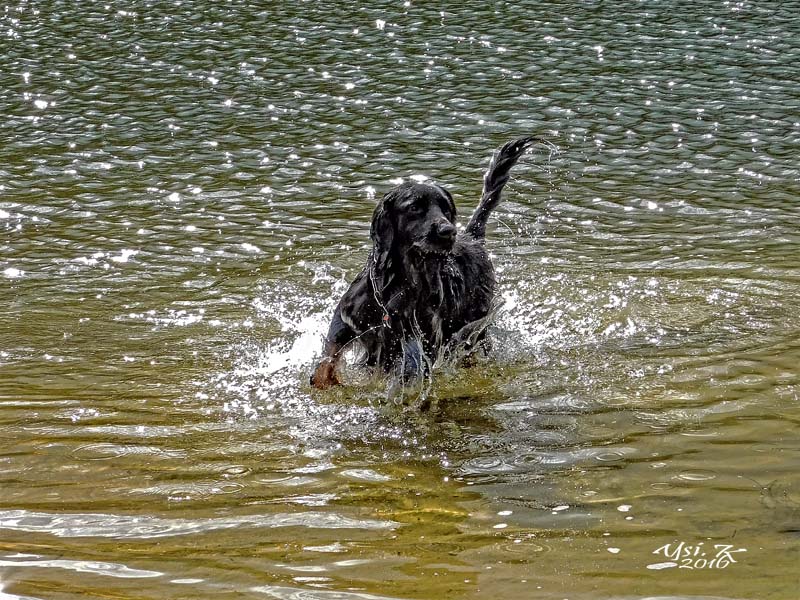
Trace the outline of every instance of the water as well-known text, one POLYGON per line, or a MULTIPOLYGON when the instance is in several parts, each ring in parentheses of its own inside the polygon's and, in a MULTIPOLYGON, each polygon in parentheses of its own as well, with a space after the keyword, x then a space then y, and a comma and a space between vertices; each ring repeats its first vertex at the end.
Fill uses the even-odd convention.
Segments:
POLYGON ((796 599, 800 585, 800 407, 800 162, 800 26, 795 2, 493 4, 294 2, 262 8, 246 2, 117 2, 106 4, 6 2, 0 10, 2 139, 0 146, 0 586, 2 598, 453 598, 631 599, 652 598, 796 599), (559 148, 555 155, 541 148, 519 164, 489 234, 505 305, 493 330, 495 354, 472 368, 439 373, 429 393, 435 405, 425 413, 386 402, 386 383, 350 370, 348 387, 314 393, 305 383, 336 299, 365 262, 373 203, 399 178, 429 176, 450 188, 465 219, 476 200, 491 149, 528 132, 545 136, 559 148))

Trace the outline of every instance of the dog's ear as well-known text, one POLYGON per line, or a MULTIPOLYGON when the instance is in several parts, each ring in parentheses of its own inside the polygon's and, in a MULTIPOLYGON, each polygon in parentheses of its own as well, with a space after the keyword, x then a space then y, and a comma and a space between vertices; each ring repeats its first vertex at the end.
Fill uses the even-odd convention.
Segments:
POLYGON ((457 215, 456 208, 452 196, 447 189, 441 186, 437 186, 441 191, 447 199, 450 213, 448 216, 451 222, 455 223, 457 215))
POLYGON ((373 243, 371 273, 376 292, 382 292, 390 281, 392 262, 392 250, 395 234, 395 228, 393 220, 393 210, 398 194, 397 187, 385 195, 374 211, 370 231, 370 236, 373 243))

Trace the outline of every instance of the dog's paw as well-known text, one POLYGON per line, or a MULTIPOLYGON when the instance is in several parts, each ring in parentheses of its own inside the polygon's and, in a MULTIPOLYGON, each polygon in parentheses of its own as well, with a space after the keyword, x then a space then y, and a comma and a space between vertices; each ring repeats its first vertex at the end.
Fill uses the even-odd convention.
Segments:
POLYGON ((310 384, 314 387, 322 390, 330 388, 330 387, 343 384, 336 369, 336 365, 331 360, 323 360, 316 368, 310 379, 310 384))

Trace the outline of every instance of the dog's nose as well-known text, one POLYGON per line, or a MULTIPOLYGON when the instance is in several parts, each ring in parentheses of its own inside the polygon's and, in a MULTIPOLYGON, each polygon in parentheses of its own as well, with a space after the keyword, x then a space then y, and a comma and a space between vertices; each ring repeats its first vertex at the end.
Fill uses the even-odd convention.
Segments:
POLYGON ((450 222, 446 221, 442 221, 437 223, 435 228, 436 234, 439 238, 451 240, 455 238, 456 234, 456 228, 450 222))

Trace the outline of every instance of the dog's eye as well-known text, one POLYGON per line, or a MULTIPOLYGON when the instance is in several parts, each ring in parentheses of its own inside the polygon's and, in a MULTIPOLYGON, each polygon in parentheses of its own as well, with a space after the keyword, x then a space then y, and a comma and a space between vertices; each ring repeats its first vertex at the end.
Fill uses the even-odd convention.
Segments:
POLYGON ((424 212, 424 205, 421 203, 414 203, 409 207, 409 211, 412 213, 417 214, 424 212))

